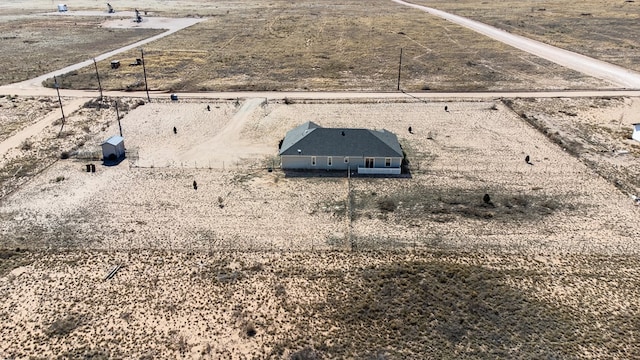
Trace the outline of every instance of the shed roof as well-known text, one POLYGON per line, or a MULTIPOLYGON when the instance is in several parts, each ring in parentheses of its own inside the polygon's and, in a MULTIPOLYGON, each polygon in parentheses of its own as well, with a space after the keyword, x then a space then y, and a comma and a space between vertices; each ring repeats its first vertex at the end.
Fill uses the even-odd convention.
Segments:
POLYGON ((102 145, 108 144, 111 145, 116 146, 123 142, 124 138, 120 136, 116 135, 114 135, 107 139, 102 145))
POLYGON ((286 135, 280 150, 280 155, 347 156, 384 157, 402 157, 403 153, 396 135, 386 130, 376 130, 352 128, 323 128, 312 122, 307 122, 289 131, 286 135))

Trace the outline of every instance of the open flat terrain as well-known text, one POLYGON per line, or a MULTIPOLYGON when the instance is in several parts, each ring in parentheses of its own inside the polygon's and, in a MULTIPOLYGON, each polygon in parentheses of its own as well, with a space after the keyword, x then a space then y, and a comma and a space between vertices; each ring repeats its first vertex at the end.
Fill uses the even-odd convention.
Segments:
MULTIPOLYGON (((96 173, 83 172, 89 155, 105 137, 117 131, 111 108, 99 110, 88 105, 70 116, 64 146, 85 142, 70 159, 52 160, 50 166, 2 200, 0 241, 6 250, 2 253, 2 356, 83 357, 294 358, 405 358, 433 354, 434 358, 537 357, 634 357, 640 350, 628 340, 635 332, 638 261, 640 230, 634 223, 640 209, 624 193, 500 102, 324 102, 288 103, 249 99, 237 101, 158 103, 143 104, 125 100, 121 106, 129 111, 121 121, 131 158, 112 168, 99 165, 96 173), (324 126, 384 127, 397 133, 411 163, 411 177, 394 179, 294 176, 266 169, 273 164, 277 143, 286 130, 302 121, 313 120, 324 126), (244 158, 231 155, 247 144, 254 145, 244 158), (103 280, 115 264, 124 265, 112 280, 103 280), (229 151, 194 151, 204 146, 224 146, 229 151), (481 201, 484 193, 491 194, 491 206, 481 201), (533 165, 523 162, 529 154, 533 165)), ((581 115, 633 110, 621 100, 599 100, 580 108, 581 115)), ((52 126, 36 144, 59 141, 52 126)), ((637 156, 638 148, 622 139, 615 146, 628 146, 630 156, 637 156)), ((15 160, 32 150, 12 150, 15 160)))
MULTIPOLYGON (((146 100, 120 95, 98 99, 62 97, 67 120, 62 122, 56 97, 1 95, 0 99, 0 358, 67 359, 155 358, 230 359, 333 359, 638 358, 640 207, 633 197, 640 194, 640 144, 630 140, 631 124, 640 122, 638 98, 606 97, 574 98, 417 99, 413 97, 320 100, 258 97, 215 99, 146 100), (333 173, 285 173, 278 168, 277 145, 288 130, 307 120, 326 126, 384 128, 397 133, 411 171, 401 178, 350 177, 333 173), (103 166, 99 145, 122 128, 129 157, 116 166, 103 166), (96 173, 85 172, 87 164, 96 164, 96 173)), ((602 89, 611 85, 520 52, 439 19, 381 0, 366 2, 328 0, 323 2, 165 1, 138 0, 134 6, 152 16, 206 18, 203 22, 144 46, 151 88, 165 90, 396 90, 399 48, 403 47, 403 90, 463 90, 602 89)), ((74 0, 69 14, 31 17, 22 15, 53 11, 47 1, 10 0, 0 3, 0 25, 13 33, 0 43, 15 52, 2 54, 12 76, 22 79, 73 63, 158 32, 126 30, 127 18, 85 17, 104 6, 89 0, 74 0), (66 41, 77 42, 77 49, 59 46, 66 41)), ((545 21, 560 21, 559 41, 598 51, 609 45, 613 56, 635 30, 610 32, 606 24, 628 24, 627 3, 614 5, 590 0, 582 5, 537 1, 522 28, 550 36, 545 21), (610 34, 611 42, 601 42, 598 34, 610 34)), ((127 66, 140 50, 118 54, 124 66, 111 71, 108 59, 98 64, 105 89, 143 90, 141 66, 127 66)), ((462 13, 473 8, 499 25, 530 2, 465 2, 420 2, 462 13)), ((96 89, 93 67, 64 76, 63 87, 96 89)), ((110 1, 121 14, 134 10, 124 0, 110 1)))
POLYGON ((7 18, 0 16, 0 43, 5 51, 0 52, 0 60, 3 65, 3 70, 0 74, 0 86, 21 81, 79 62, 87 60, 100 54, 129 44, 161 32, 160 30, 148 29, 106 29, 99 26, 105 19, 98 17, 54 16, 11 17, 7 18))
MULTIPOLYGON (((153 103, 135 108, 121 122, 131 158, 116 167, 100 167, 96 174, 84 172, 86 160, 60 160, 2 202, 2 244, 7 247, 111 249, 139 248, 144 249, 320 249, 420 247, 435 245, 446 248, 495 248, 521 252, 638 253, 638 227, 633 224, 639 210, 626 195, 501 104, 493 102, 328 103, 288 104, 251 99, 210 104, 213 111, 207 111, 204 103, 153 103), (267 167, 277 165, 277 144, 287 130, 309 119, 323 126, 385 128, 398 134, 412 166, 411 177, 399 179, 339 178, 287 176, 279 171, 267 172, 267 167), (490 194, 493 204, 482 203, 484 193, 490 194), (198 191, 191 188, 194 180, 198 182, 198 191), (523 161, 528 154, 533 166, 523 161), (296 222, 286 221, 294 213, 296 222), (415 134, 406 132, 411 125, 415 134)), ((106 137, 118 133, 117 122, 111 121, 91 136, 91 124, 68 122, 68 137, 84 133, 82 151, 93 152, 106 137)), ((638 149, 630 144, 629 160, 637 159, 638 149)))
MULTIPOLYGON (((139 4, 138 8, 159 16, 195 16, 207 18, 202 22, 144 47, 150 89, 170 91, 272 90, 322 90, 393 91, 397 89, 398 67, 401 47, 403 51, 401 87, 408 91, 432 90, 439 91, 578 89, 601 88, 611 86, 607 83, 559 66, 430 15, 384 0, 369 1, 365 7, 359 2, 332 1, 302 2, 276 1, 265 3, 217 2, 202 6, 196 13, 181 11, 172 13, 166 8, 153 2, 139 4)), ((110 70, 110 60, 120 60, 126 65, 140 56, 138 48, 98 63, 104 89, 127 90, 144 90, 142 68, 124 66, 116 70, 110 70)), ((62 88, 97 89, 98 85, 93 65, 59 78, 62 88)), ((46 53, 46 48, 39 50, 36 43, 30 50, 37 53, 46 53)), ((86 7, 96 7, 92 2, 85 2, 86 7)), ((65 18, 74 17, 71 10, 65 18)), ((52 23, 61 17, 53 16, 52 23)))
POLYGON ((263 252, 216 251, 208 254, 168 251, 84 252, 34 252, 1 254, 20 266, 0 278, 1 357, 13 358, 108 359, 112 358, 275 359, 323 359, 358 358, 363 359, 446 358, 469 359, 502 358, 534 359, 543 358, 638 358, 639 269, 637 256, 525 255, 484 252, 263 252), (125 265, 112 280, 103 280, 115 263, 125 265))
POLYGON ((639 21, 640 1, 616 1, 594 0, 579 1, 549 0, 502 1, 466 0, 456 1, 436 0, 412 0, 413 3, 432 7, 463 16, 533 39, 640 72, 640 31, 635 25, 639 21))

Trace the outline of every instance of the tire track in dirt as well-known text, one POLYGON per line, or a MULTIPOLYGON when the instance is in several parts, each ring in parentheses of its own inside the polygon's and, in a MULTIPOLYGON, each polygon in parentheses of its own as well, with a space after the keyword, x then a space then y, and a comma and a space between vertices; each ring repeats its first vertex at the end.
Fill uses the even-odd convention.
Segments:
MULTIPOLYGON (((98 55, 94 59, 90 59, 41 75, 37 77, 20 82, 6 85, 0 88, 15 89, 27 89, 42 88, 42 82, 55 76, 59 76, 80 69, 84 67, 93 65, 93 61, 101 61, 123 52, 138 48, 148 43, 155 41, 206 20, 198 18, 174 18, 149 17, 139 24, 128 21, 116 20, 115 25, 103 24, 105 28, 111 27, 124 28, 122 27, 135 28, 165 28, 167 31, 120 48, 98 55), (122 26, 123 23, 129 26, 122 26)), ((105 14, 98 12, 78 12, 70 15, 97 16, 105 16, 105 14)))
POLYGON ((255 110, 266 100, 263 98, 250 98, 243 102, 228 124, 217 134, 206 142, 197 145, 181 154, 180 157, 192 161, 195 159, 201 163, 208 161, 211 167, 220 168, 239 162, 245 158, 253 158, 271 152, 271 145, 256 143, 242 137, 242 131, 250 119, 255 110), (211 154, 215 154, 216 158, 213 162, 210 159, 211 154))
POLYGON ((486 24, 436 9, 399 0, 390 0, 396 3, 414 8, 444 19, 477 32, 508 45, 568 68, 590 76, 608 81, 619 87, 629 89, 640 89, 640 74, 631 70, 580 54, 559 48, 496 28, 486 24))
MULTIPOLYGON (((44 117, 39 120, 35 123, 27 127, 10 137, 1 142, 0 143, 0 157, 3 157, 9 150, 17 147, 30 137, 40 133, 53 122, 61 118, 61 114, 58 109, 52 111, 44 117)), ((81 98, 76 98, 65 104, 63 108, 66 114, 70 114, 81 108, 87 101, 87 99, 81 98)))

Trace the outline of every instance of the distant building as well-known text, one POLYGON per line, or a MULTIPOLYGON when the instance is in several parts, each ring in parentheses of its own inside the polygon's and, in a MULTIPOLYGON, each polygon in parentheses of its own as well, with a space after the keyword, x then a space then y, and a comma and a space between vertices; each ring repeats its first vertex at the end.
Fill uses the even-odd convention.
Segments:
POLYGON ((633 124, 633 128, 632 139, 636 140, 636 141, 640 142, 640 123, 635 123, 637 124, 633 124))
POLYGON ((117 161, 123 159, 125 156, 124 138, 120 136, 115 135, 106 140, 102 145, 103 161, 117 161))
POLYGON ((312 122, 307 122, 287 132, 282 142, 279 153, 281 160, 281 167, 285 170, 357 170, 361 174, 400 174, 403 158, 403 152, 396 135, 386 130, 377 130, 346 128, 323 128, 312 122))

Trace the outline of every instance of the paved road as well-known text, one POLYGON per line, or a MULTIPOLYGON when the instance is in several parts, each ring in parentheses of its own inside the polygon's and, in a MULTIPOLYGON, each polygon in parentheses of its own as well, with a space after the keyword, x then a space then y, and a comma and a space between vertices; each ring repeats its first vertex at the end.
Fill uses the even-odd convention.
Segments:
POLYGON ((402 0, 390 0, 400 4, 424 11, 470 29, 511 46, 584 74, 605 80, 625 89, 640 89, 640 74, 630 70, 576 53, 562 49, 530 39, 472 20, 429 7, 409 3, 402 0))

